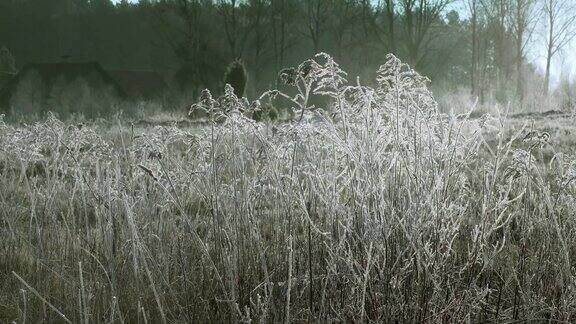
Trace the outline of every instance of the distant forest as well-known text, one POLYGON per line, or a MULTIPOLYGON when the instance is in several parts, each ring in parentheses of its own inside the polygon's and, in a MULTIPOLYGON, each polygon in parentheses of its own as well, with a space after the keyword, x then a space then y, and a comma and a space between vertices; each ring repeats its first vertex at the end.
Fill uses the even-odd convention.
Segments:
POLYGON ((19 67, 28 62, 61 62, 96 61, 108 69, 147 70, 160 72, 176 86, 195 92, 202 88, 221 89, 222 77, 227 65, 237 57, 243 61, 250 76, 246 94, 253 95, 275 84, 278 70, 296 64, 318 52, 328 52, 348 71, 366 81, 372 80, 377 67, 383 63, 387 53, 392 53, 432 80, 435 88, 465 87, 478 97, 494 91, 503 100, 523 97, 529 76, 534 76, 534 69, 526 63, 526 48, 538 18, 536 0, 458 0, 460 10, 454 10, 455 1, 447 0, 292 0, 168 0, 113 3, 109 0, 0 0, 0 45, 9 48, 19 67))

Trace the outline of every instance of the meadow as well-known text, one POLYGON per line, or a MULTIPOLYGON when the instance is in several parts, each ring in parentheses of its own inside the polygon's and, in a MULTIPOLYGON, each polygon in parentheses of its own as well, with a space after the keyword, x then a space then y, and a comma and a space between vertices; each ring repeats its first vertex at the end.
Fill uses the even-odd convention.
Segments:
POLYGON ((61 121, 53 116, 31 124, 0 123, 0 322, 127 323, 249 322, 473 322, 576 321, 576 128, 573 114, 511 118, 505 114, 475 116, 474 106, 466 107, 461 115, 441 113, 425 79, 391 55, 378 72, 374 88, 349 79, 330 56, 321 54, 295 68, 280 73, 289 91, 270 90, 253 102, 235 96, 230 88, 218 99, 205 90, 192 109, 203 111, 204 123, 172 124, 134 124, 122 119, 78 123, 61 121), (249 115, 278 100, 296 109, 291 122, 257 122, 249 115))

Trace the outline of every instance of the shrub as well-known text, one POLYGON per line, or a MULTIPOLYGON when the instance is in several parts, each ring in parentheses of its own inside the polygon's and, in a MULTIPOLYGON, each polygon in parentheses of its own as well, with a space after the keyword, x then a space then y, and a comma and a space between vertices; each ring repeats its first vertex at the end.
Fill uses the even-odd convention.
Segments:
POLYGON ((230 84, 234 90, 234 94, 239 98, 243 97, 248 79, 247 73, 243 63, 239 60, 232 61, 227 68, 224 75, 224 84, 230 84))

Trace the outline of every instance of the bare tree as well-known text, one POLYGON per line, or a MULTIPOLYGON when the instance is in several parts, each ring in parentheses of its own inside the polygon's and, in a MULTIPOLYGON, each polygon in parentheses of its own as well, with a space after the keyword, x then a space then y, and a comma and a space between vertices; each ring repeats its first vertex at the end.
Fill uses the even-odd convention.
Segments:
POLYGON ((517 95, 520 101, 522 102, 524 98, 524 78, 522 70, 526 52, 526 46, 531 38, 537 21, 537 16, 535 9, 536 0, 513 0, 512 5, 513 8, 511 17, 511 22, 513 33, 514 33, 516 57, 515 57, 517 77, 517 95))
POLYGON ((504 89, 505 81, 509 80, 511 67, 509 48, 509 23, 511 0, 480 0, 482 5, 482 9, 486 16, 488 32, 490 35, 489 37, 493 44, 494 49, 493 58, 498 86, 500 89, 504 89))
POLYGON ((306 21, 307 24, 306 29, 306 34, 311 40, 313 45, 314 53, 318 53, 320 50, 320 44, 321 38, 323 34, 326 29, 326 24, 328 17, 327 10, 328 12, 328 0, 305 0, 304 3, 305 7, 306 21))
POLYGON ((288 39, 289 13, 288 15, 289 7, 288 0, 270 0, 271 14, 271 30, 275 64, 275 69, 278 70, 283 66, 285 58, 285 52, 288 46, 288 39))
POLYGON ((218 0, 218 11, 222 19, 224 29, 230 53, 233 57, 237 58, 241 57, 249 35, 250 33, 250 27, 244 18, 245 14, 242 10, 242 3, 238 0, 218 0))
POLYGON ((270 21, 268 17, 270 13, 267 6, 266 0, 248 0, 246 6, 246 16, 249 22, 248 29, 248 33, 250 36, 248 40, 248 44, 252 50, 252 54, 248 60, 252 71, 256 77, 252 80, 257 89, 262 79, 260 76, 263 71, 265 65, 263 63, 267 46, 269 43, 270 33, 266 25, 270 23, 270 21))
POLYGON ((355 0, 334 0, 332 3, 332 10, 330 10, 330 27, 331 31, 330 33, 334 38, 335 57, 340 60, 342 60, 344 56, 344 49, 346 38, 353 35, 353 31, 358 18, 357 12, 355 10, 355 0))
POLYGON ((396 4, 397 0, 382 0, 375 8, 377 14, 382 21, 382 24, 377 24, 378 33, 379 39, 384 45, 387 52, 397 55, 396 36, 395 30, 396 18, 397 20, 396 4))
POLYGON ((478 14, 479 16, 478 8, 478 0, 467 0, 467 3, 470 14, 471 32, 472 32, 471 39, 471 63, 470 72, 471 92, 474 96, 477 92, 477 80, 478 58, 478 14))
POLYGON ((544 90, 547 94, 549 90, 551 62, 553 58, 556 54, 576 37, 576 1, 572 0, 544 0, 542 8, 546 23, 546 65, 544 90))
POLYGON ((195 93, 203 87, 216 87, 216 81, 224 70, 220 67, 223 60, 210 42, 210 28, 206 23, 204 17, 213 14, 214 10, 212 5, 201 0, 176 0, 172 2, 160 2, 153 11, 154 25, 165 43, 159 44, 163 46, 167 45, 172 49, 180 64, 175 76, 181 87, 192 87, 195 93))
POLYGON ((397 50, 396 46, 395 29, 394 29, 396 17, 395 0, 384 0, 385 6, 385 11, 387 23, 388 34, 390 45, 390 53, 396 54, 397 50))
POLYGON ((430 30, 434 24, 438 22, 443 11, 454 0, 401 0, 401 7, 403 11, 404 19, 405 42, 407 53, 408 62, 417 69, 421 66, 423 60, 429 51, 429 48, 433 40, 430 36, 430 30))

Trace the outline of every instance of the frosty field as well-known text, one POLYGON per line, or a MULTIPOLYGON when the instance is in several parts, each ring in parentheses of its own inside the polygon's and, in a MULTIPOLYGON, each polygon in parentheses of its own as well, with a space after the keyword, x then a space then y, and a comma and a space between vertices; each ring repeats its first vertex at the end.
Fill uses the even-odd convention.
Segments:
POLYGON ((192 126, 137 125, 121 119, 81 124, 58 121, 54 116, 30 125, 0 124, 0 322, 146 323, 221 322, 509 322, 537 321, 568 322, 576 321, 576 120, 572 115, 480 116, 440 114, 424 79, 392 56, 379 72, 376 87, 368 87, 350 79, 330 57, 321 55, 282 75, 293 92, 270 91, 251 103, 227 91, 221 99, 204 92, 194 108, 206 111, 207 122, 192 126), (247 116, 262 104, 282 99, 297 110, 293 122, 257 122, 247 116), (325 110, 309 104, 315 95, 324 97, 325 110))

